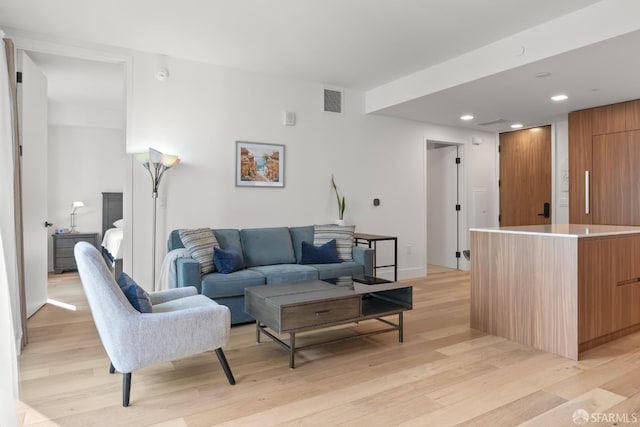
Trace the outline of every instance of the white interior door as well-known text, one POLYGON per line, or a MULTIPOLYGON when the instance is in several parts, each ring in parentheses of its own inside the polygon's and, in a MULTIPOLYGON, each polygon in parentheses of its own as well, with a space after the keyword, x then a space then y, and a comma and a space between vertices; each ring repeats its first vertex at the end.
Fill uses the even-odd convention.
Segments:
POLYGON ((456 163, 457 151, 457 146, 429 143, 427 153, 427 260, 428 264, 446 267, 454 269, 458 268, 456 254, 458 246, 458 215, 455 209, 458 197, 458 171, 456 163))
POLYGON ((24 247, 26 308, 28 318, 45 304, 47 299, 47 253, 49 229, 45 225, 48 217, 47 212, 48 107, 47 78, 24 51, 20 51, 18 65, 22 72, 22 83, 18 85, 20 108, 20 126, 22 150, 22 187, 24 247))

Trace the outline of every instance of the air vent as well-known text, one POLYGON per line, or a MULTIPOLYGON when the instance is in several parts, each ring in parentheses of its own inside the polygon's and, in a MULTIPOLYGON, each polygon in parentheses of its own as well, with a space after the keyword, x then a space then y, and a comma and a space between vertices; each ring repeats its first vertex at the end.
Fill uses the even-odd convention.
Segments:
POLYGON ((505 119, 495 119, 497 120, 487 121, 489 122, 478 123, 478 125, 483 126, 488 126, 502 124, 506 123, 510 123, 510 121, 505 119))
POLYGON ((338 113, 342 113, 342 92, 337 90, 323 89, 323 111, 328 112, 338 113))

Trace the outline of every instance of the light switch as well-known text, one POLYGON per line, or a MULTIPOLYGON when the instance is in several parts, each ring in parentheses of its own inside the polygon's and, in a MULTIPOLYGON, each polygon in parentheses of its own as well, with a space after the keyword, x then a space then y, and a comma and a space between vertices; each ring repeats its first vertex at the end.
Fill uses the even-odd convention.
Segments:
POLYGON ((296 113, 294 112, 284 112, 284 117, 283 124, 286 126, 295 126, 296 122, 296 113))

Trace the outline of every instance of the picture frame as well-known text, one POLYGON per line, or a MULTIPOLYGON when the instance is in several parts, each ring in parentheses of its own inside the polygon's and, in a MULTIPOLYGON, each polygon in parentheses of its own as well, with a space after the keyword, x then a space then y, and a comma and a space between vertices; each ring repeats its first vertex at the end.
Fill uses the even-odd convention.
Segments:
POLYGON ((269 187, 284 188, 285 145, 242 141, 236 141, 236 152, 235 185, 238 187, 269 187))

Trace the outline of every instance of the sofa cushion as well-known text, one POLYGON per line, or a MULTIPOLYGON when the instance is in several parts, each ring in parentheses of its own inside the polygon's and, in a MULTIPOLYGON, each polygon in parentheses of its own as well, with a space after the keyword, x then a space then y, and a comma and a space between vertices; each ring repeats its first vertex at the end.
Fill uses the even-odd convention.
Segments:
POLYGON ((236 250, 242 255, 242 247, 240 237, 240 231, 237 229, 214 229, 213 231, 219 244, 219 248, 226 249, 232 248, 236 250))
POLYGON ((251 270, 257 272, 266 277, 266 284, 274 284, 313 280, 318 280, 318 270, 310 266, 294 264, 277 264, 279 265, 258 266, 249 268, 251 270))
POLYGON ((233 248, 226 249, 222 249, 215 247, 213 257, 215 266, 217 271, 222 274, 228 274, 240 270, 244 269, 244 265, 242 255, 238 251, 233 248))
POLYGON ((319 278, 320 280, 329 279, 345 276, 361 275, 364 274, 364 266, 353 261, 345 261, 345 262, 329 264, 316 264, 310 265, 318 270, 319 278))
POLYGON ((355 226, 340 226, 332 224, 325 225, 314 225, 314 245, 318 246, 324 244, 333 239, 336 239, 337 245, 337 250, 338 258, 343 261, 352 261, 353 237, 355 226))
POLYGON ((276 228, 267 228, 245 229, 240 231, 245 266, 250 267, 271 265, 278 264, 294 264, 296 261, 290 234, 288 228, 284 227, 278 227, 276 228))
POLYGON ((302 259, 300 260, 300 264, 324 264, 339 263, 340 261, 337 255, 336 244, 336 240, 333 239, 319 247, 307 242, 302 242, 302 259))
POLYGON ((179 233, 180 230, 172 230, 169 236, 169 238, 167 243, 167 247, 169 252, 173 250, 183 248, 185 247, 183 243, 180 238, 179 233))
POLYGON ((196 259, 200 264, 200 270, 202 274, 206 274, 215 271, 215 267, 213 259, 213 251, 214 247, 220 247, 212 230, 208 228, 200 228, 198 229, 189 229, 179 230, 179 233, 181 240, 193 259, 196 259))
POLYGON ((236 296, 244 296, 244 288, 252 286, 257 286, 266 284, 266 280, 265 276, 255 271, 244 269, 229 274, 213 273, 203 276, 201 284, 202 294, 212 299, 236 296))
POLYGON ((128 274, 121 272, 117 280, 117 283, 129 302, 138 312, 145 313, 152 313, 152 306, 149 294, 141 287, 135 283, 135 282, 128 274))
POLYGON ((297 263, 300 263, 302 255, 301 245, 303 241, 313 243, 314 239, 314 226, 301 226, 299 227, 290 227, 289 230, 296 258, 297 263))

